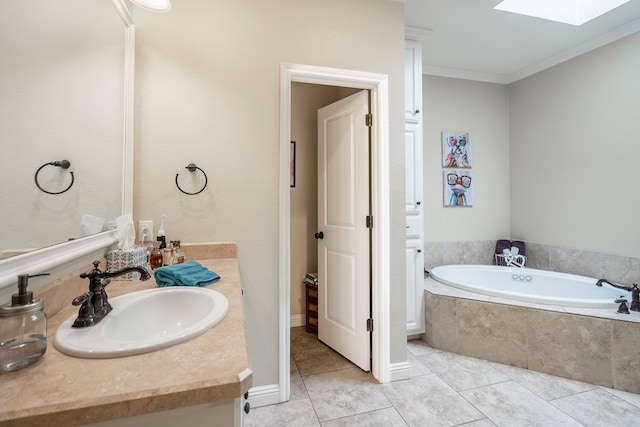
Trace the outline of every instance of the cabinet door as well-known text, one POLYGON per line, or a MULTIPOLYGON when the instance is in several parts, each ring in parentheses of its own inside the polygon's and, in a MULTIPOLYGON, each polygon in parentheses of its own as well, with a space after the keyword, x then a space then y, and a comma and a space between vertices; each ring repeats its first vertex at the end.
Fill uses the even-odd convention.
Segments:
POLYGON ((406 241, 407 334, 412 335, 424 333, 424 313, 423 304, 424 282, 424 256, 423 249, 424 243, 423 164, 422 105, 422 55, 420 42, 405 39, 405 147, 406 241))
POLYGON ((404 62, 405 82, 405 121, 414 123, 421 121, 422 99, 422 56, 420 43, 412 40, 405 40, 404 62))
POLYGON ((405 126, 405 190, 406 202, 405 206, 407 215, 418 215, 422 218, 423 207, 422 203, 423 197, 423 160, 422 127, 418 124, 407 124, 405 126))
POLYGON ((406 239, 406 276, 407 284, 406 293, 407 303, 406 307, 407 317, 407 335, 421 334, 425 332, 424 305, 424 255, 422 249, 421 239, 406 239))

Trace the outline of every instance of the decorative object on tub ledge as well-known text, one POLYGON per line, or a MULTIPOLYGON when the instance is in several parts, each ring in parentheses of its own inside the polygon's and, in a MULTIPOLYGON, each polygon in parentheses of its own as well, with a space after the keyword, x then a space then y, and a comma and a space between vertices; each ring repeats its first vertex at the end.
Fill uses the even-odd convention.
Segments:
POLYGON ((59 167, 63 169, 68 169, 70 166, 70 162, 67 160, 63 160, 61 161, 55 161, 46 163, 39 167, 36 172, 34 178, 36 186, 42 191, 47 194, 56 195, 64 193, 70 189, 74 183, 74 172, 72 171, 69 172, 71 176, 71 181, 67 188, 61 191, 57 192, 53 192, 45 190, 39 183, 38 176, 41 170, 45 167, 49 165, 55 166, 59 167))
POLYGON ((199 263, 195 261, 188 261, 183 263, 159 268, 154 271, 154 275, 156 282, 159 287, 178 286, 206 286, 220 279, 219 275, 203 266, 199 263))
POLYGON ((517 240, 513 241, 505 239, 500 239, 496 241, 495 254, 495 259, 496 265, 503 266, 510 266, 523 268, 526 264, 526 255, 525 251, 526 247, 525 242, 517 240))
POLYGON ((206 174, 203 170, 192 163, 191 163, 184 167, 190 171, 190 172, 195 173, 196 170, 199 170, 204 175, 205 181, 203 186, 199 191, 195 192, 188 192, 183 190, 180 186, 178 182, 178 178, 179 174, 176 174, 175 181, 177 188, 183 193, 189 195, 196 195, 200 193, 206 188, 208 181, 207 175, 206 174))

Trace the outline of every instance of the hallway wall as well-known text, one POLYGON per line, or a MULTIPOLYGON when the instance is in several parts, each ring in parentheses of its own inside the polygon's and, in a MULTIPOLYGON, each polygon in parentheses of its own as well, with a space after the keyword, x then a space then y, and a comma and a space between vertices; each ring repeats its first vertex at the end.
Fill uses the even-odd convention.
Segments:
MULTIPOLYGON (((404 316, 404 213, 403 70, 404 20, 402 3, 385 0, 356 0, 329 2, 287 0, 228 2, 222 3, 203 0, 182 0, 174 4, 169 14, 153 14, 137 9, 134 16, 137 25, 135 207, 135 219, 152 219, 159 224, 161 214, 165 213, 167 238, 191 242, 230 240, 237 242, 246 313, 249 349, 254 371, 254 386, 278 384, 278 205, 280 64, 294 63, 381 73, 389 76, 390 148, 390 230, 391 312, 404 316), (210 186, 198 197, 180 194, 172 180, 192 161, 207 172, 210 186)), ((391 328, 391 362, 406 361, 406 341, 401 322, 393 320, 391 328)))

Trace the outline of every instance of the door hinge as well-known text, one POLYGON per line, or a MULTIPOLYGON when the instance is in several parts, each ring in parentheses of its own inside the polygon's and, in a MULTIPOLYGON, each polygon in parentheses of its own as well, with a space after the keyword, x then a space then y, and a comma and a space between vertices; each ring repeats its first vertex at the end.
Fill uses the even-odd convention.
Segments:
POLYGON ((372 332, 373 330, 373 320, 374 319, 370 318, 368 319, 367 320, 367 332, 372 332))
POLYGON ((366 218, 366 228, 373 228, 373 219, 371 215, 368 215, 366 218))
POLYGON ((372 127, 372 115, 371 113, 367 113, 366 115, 365 113, 365 123, 367 127, 372 127))

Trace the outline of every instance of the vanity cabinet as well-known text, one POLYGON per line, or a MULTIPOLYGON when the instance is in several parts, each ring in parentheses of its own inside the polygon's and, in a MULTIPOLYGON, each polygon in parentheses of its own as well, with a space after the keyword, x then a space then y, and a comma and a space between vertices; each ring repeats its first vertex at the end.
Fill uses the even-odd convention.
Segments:
POLYGON ((219 426, 242 427, 244 422, 244 410, 245 398, 238 398, 214 403, 153 413, 134 417, 125 418, 93 424, 86 425, 83 427, 146 427, 150 426, 157 427, 194 426, 219 426))
MULTIPOLYGON (((201 258, 191 255, 189 259, 198 259, 202 265, 219 274, 222 279, 208 286, 224 295, 229 303, 229 311, 220 323, 198 336, 179 344, 148 353, 108 359, 87 359, 68 356, 51 344, 41 361, 25 369, 3 374, 0 384, 0 396, 22 395, 10 405, 0 405, 0 425, 17 425, 24 427, 48 425, 118 427, 152 426, 159 427, 180 426, 187 427, 208 425, 242 427, 246 402, 245 394, 251 389, 252 375, 245 332, 245 322, 238 264, 233 244, 205 244, 201 251, 213 252, 210 246, 222 246, 218 252, 227 258, 201 258)), ((72 279, 66 282, 56 282, 45 297, 46 305, 64 307, 49 317, 47 335, 53 338, 58 327, 70 316, 77 314, 78 309, 69 303, 73 295, 86 290, 86 281, 72 279), (67 296, 68 287, 74 287, 67 296)), ((111 297, 157 286, 153 278, 147 281, 133 281, 113 280, 109 286, 111 297)))

